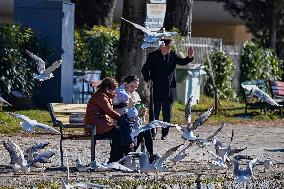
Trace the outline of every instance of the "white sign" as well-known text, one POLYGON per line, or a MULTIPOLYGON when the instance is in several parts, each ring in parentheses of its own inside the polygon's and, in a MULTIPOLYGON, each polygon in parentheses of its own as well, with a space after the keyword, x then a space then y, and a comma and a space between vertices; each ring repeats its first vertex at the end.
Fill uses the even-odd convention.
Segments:
POLYGON ((156 31, 160 30, 163 26, 166 10, 166 4, 147 4, 147 13, 146 24, 148 28, 150 28, 151 31, 156 31))
POLYGON ((164 4, 166 3, 166 0, 150 0, 151 3, 164 4))

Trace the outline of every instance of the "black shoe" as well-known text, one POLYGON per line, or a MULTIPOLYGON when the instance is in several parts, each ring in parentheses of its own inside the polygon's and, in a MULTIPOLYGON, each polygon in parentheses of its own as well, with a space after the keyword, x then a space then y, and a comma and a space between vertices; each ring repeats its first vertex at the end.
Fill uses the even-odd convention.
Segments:
POLYGON ((152 162, 160 158, 160 156, 156 154, 155 154, 151 156, 150 155, 149 162, 152 163, 154 163, 152 162))
POLYGON ((166 140, 168 138, 164 136, 165 137, 161 137, 161 140, 166 140))

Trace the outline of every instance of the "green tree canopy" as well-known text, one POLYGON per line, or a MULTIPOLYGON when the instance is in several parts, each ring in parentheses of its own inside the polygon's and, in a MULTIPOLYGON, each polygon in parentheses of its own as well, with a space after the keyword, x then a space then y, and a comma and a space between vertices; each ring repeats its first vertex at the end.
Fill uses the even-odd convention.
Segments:
POLYGON ((244 20, 246 26, 250 31, 253 35, 255 40, 260 41, 265 47, 269 47, 276 50, 277 54, 284 58, 284 45, 283 38, 284 26, 283 28, 284 22, 284 0, 254 0, 250 1, 246 0, 218 0, 224 3, 224 8, 232 14, 233 16, 238 17, 244 20))

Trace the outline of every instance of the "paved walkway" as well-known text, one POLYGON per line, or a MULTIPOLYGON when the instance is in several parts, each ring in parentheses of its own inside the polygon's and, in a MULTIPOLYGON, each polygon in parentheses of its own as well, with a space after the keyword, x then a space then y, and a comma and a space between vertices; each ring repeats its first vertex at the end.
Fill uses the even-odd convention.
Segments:
MULTIPOLYGON (((255 122, 245 125, 235 125, 227 124, 219 135, 218 138, 227 145, 229 144, 232 129, 234 129, 234 140, 231 147, 249 147, 241 154, 246 154, 264 161, 266 156, 270 156, 275 165, 272 172, 268 173, 263 173, 262 165, 255 168, 255 179, 261 182, 276 182, 284 187, 284 136, 284 121, 276 121, 274 122, 255 122)), ((59 137, 53 135, 30 136, 26 134, 22 134, 15 136, 1 135, 1 141, 9 138, 18 144, 21 148, 25 149, 35 142, 41 142, 48 141, 50 143, 46 149, 55 151, 56 155, 52 159, 52 163, 46 166, 53 168, 48 170, 32 172, 27 175, 15 175, 7 167, 10 161, 8 153, 2 145, 0 147, 1 154, 0 159, 0 186, 15 185, 31 185, 36 182, 48 181, 52 180, 57 182, 61 178, 66 176, 66 172, 56 171, 55 168, 60 166, 59 147, 59 137)), ((190 178, 195 179, 197 174, 201 174, 205 177, 210 179, 214 178, 221 177, 225 180, 232 181, 232 170, 224 170, 218 171, 214 170, 210 170, 207 161, 213 158, 205 152, 207 151, 194 146, 187 151, 191 153, 187 158, 182 161, 177 163, 173 168, 169 162, 169 171, 156 174, 152 173, 148 174, 156 178, 190 178)), ((70 167, 74 166, 75 159, 79 157, 86 165, 90 160, 90 142, 85 140, 75 141, 68 141, 64 141, 65 150, 68 154, 70 167)), ((104 172, 80 173, 76 171, 71 171, 70 175, 72 179, 86 179, 88 180, 96 178, 118 178, 120 179, 128 177, 144 178, 147 175, 138 173, 104 172)), ((171 128, 169 136, 167 140, 154 140, 154 151, 158 154, 162 154, 171 147, 185 142, 181 137, 177 129, 171 128)), ((109 156, 109 141, 98 141, 96 155, 98 161, 103 162, 107 160, 109 156)), ((218 125, 213 126, 205 125, 198 129, 197 134, 204 138, 218 128, 218 125)), ((160 139, 160 131, 159 129, 157 138, 160 139)), ((208 149, 213 149, 213 146, 208 149)))

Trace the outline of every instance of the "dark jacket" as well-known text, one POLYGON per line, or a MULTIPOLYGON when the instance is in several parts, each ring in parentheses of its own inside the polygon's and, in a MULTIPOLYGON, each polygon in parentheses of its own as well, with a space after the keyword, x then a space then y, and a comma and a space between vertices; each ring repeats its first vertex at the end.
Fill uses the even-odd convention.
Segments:
POLYGON ((103 134, 109 131, 114 127, 116 126, 113 122, 113 120, 117 120, 120 116, 120 114, 113 109, 112 104, 112 100, 113 96, 109 96, 103 91, 99 89, 92 96, 87 105, 86 112, 84 119, 84 124, 89 125, 95 125, 96 127, 96 132, 99 134, 103 134))
POLYGON ((160 50, 160 49, 155 51, 148 54, 148 57, 146 63, 144 64, 142 68, 142 72, 144 79, 146 82, 150 80, 154 81, 153 82, 153 93, 154 101, 172 101, 173 103, 173 95, 170 89, 172 88, 176 88, 176 72, 175 74, 176 65, 186 65, 190 63, 193 59, 194 58, 185 57, 187 58, 182 58, 178 57, 176 53, 172 51, 168 54, 164 56, 162 54, 160 50))
POLYGON ((123 114, 118 120, 117 123, 118 128, 119 126, 120 139, 121 143, 119 144, 122 146, 128 146, 132 143, 134 142, 131 137, 130 134, 132 130, 133 125, 134 124, 127 119, 127 114, 123 114))

